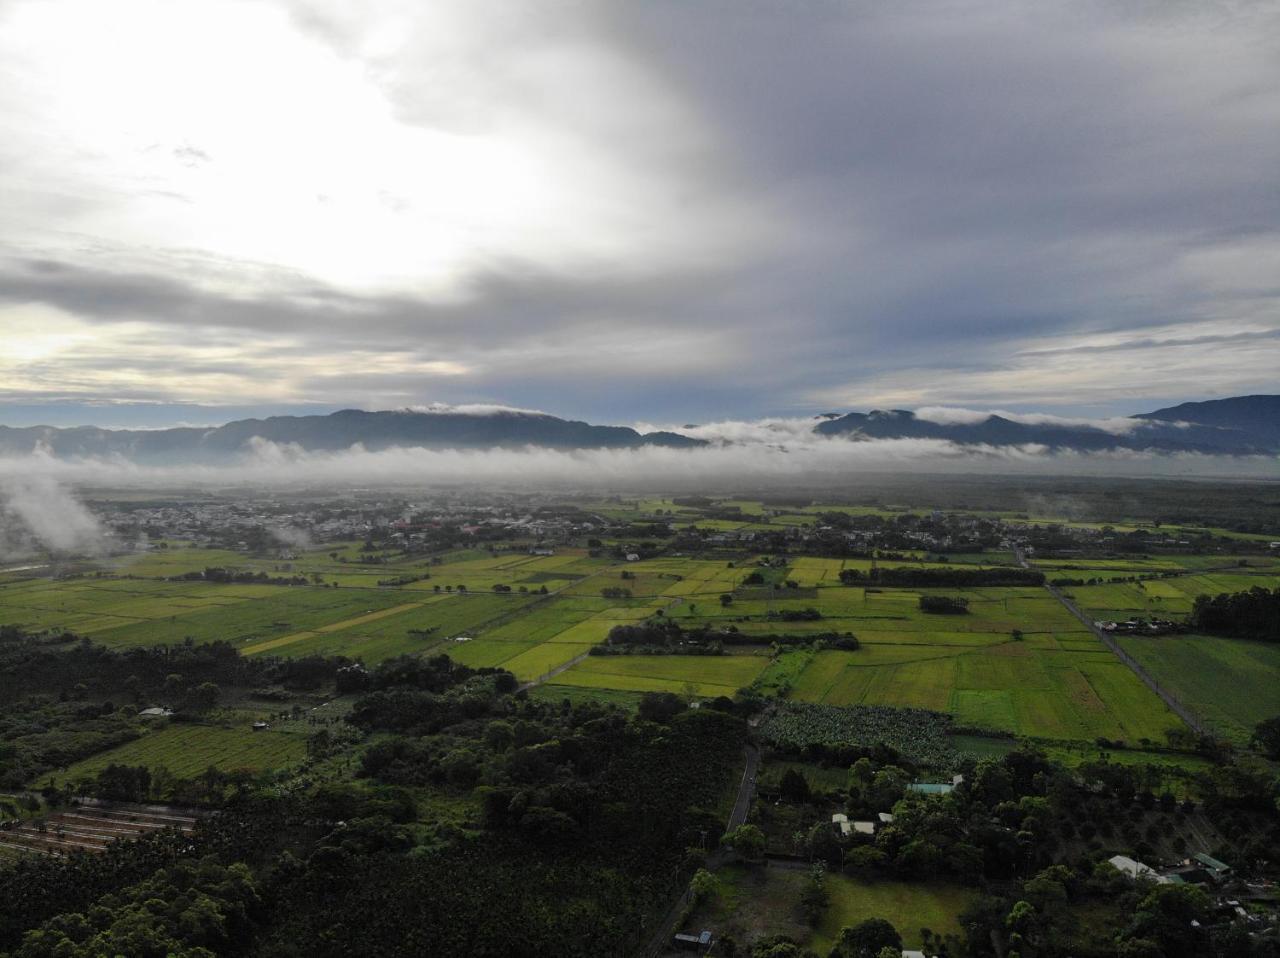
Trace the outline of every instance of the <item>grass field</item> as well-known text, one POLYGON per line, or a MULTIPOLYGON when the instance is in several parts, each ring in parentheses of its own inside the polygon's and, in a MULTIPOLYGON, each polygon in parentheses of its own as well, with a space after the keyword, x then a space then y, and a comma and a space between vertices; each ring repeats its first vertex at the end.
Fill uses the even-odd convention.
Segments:
POLYGON ((1163 743, 1165 730, 1180 724, 1160 700, 1123 665, 1095 641, 1094 651, 1075 652, 1023 642, 1009 642, 982 648, 894 645, 868 645, 855 652, 825 651, 816 655, 794 683, 791 698, 836 705, 862 704, 923 707, 952 713, 962 726, 993 729, 1042 738, 1089 741, 1101 736, 1135 743, 1144 738, 1163 743))
POLYGON ((634 691, 665 691, 680 693, 691 687, 700 696, 712 697, 722 695, 732 696, 738 689, 750 684, 764 669, 768 662, 764 656, 667 656, 631 655, 627 656, 592 656, 557 677, 557 683, 562 685, 634 691))
POLYGON ((977 891, 956 885, 911 883, 888 881, 859 881, 832 873, 826 880, 830 903, 808 946, 823 955, 827 954, 843 927, 852 926, 871 917, 884 918, 894 925, 907 948, 918 948, 923 942, 920 930, 928 929, 936 934, 957 934, 960 930, 958 917, 977 897, 977 891))
MULTIPOLYGON (((1258 586, 1270 589, 1280 586, 1280 575, 1270 572, 1220 571, 1127 583, 1111 583, 1106 585, 1074 586, 1066 588, 1080 607, 1098 619, 1119 620, 1133 616, 1179 618, 1190 612, 1196 596, 1243 591, 1258 586)), ((1081 577, 1083 573, 1067 573, 1073 577, 1081 577)))
POLYGON ((908 949, 922 945, 921 928, 943 935, 959 933, 958 916, 979 896, 977 891, 950 884, 860 881, 829 872, 825 880, 830 902, 817 927, 812 929, 801 918, 799 902, 808 875, 800 869, 756 868, 732 864, 716 871, 717 892, 709 901, 694 912, 683 927, 696 933, 706 927, 719 936, 729 934, 739 941, 751 941, 765 934, 786 934, 820 955, 827 955, 841 929, 873 917, 885 918, 894 925, 908 949))
POLYGON ((59 782, 93 775, 112 764, 166 768, 178 778, 194 777, 212 766, 224 771, 239 769, 261 770, 287 767, 301 761, 306 752, 306 739, 303 733, 271 730, 255 732, 246 722, 234 727, 195 725, 172 725, 149 733, 140 738, 72 765, 53 778, 59 782))
POLYGON ((1175 696, 1228 737, 1238 742, 1247 742, 1257 722, 1280 714, 1280 644, 1202 636, 1174 636, 1157 638, 1120 638, 1120 645, 1146 668, 1157 681, 1171 690, 1175 696))

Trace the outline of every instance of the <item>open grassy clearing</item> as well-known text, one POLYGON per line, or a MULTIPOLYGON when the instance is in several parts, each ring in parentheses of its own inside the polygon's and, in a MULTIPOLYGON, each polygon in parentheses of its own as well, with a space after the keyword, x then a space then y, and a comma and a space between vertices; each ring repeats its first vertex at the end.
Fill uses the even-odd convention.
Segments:
POLYGON ((821 955, 827 955, 841 929, 872 917, 883 917, 893 923, 908 948, 922 945, 922 927, 942 935, 959 933, 959 915, 977 898, 978 892, 955 885, 855 880, 839 874, 827 874, 826 882, 830 903, 816 929, 811 929, 803 920, 798 903, 808 875, 803 869, 763 868, 729 865, 716 871, 717 892, 691 916, 683 928, 696 932, 708 927, 719 937, 727 934, 744 943, 768 934, 784 933, 821 955))
POLYGON ((833 873, 826 880, 830 903, 808 946, 826 955, 842 929, 873 917, 886 918, 898 931, 906 948, 918 947, 924 942, 920 931, 926 928, 938 935, 959 933, 959 916, 979 896, 976 890, 950 884, 929 884, 888 881, 861 881, 833 873))
POLYGON ((262 770, 288 767, 302 760, 306 752, 306 736, 299 732, 268 730, 256 732, 246 722, 230 728, 214 725, 170 725, 149 733, 138 739, 73 764, 54 778, 59 782, 92 776, 112 764, 165 768, 179 778, 194 777, 212 766, 224 771, 239 769, 262 770))

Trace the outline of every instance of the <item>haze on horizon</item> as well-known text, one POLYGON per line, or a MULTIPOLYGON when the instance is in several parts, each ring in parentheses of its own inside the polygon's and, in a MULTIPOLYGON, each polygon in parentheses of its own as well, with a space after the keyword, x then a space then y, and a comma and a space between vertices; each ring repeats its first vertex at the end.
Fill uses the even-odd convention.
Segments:
POLYGON ((597 422, 690 422, 808 415, 833 409, 951 405, 1093 417, 1124 415, 1182 401, 1280 390, 1280 190, 1280 7, 1230 3, 679 4, 448 2, 444 3, 210 2, 0 0, 0 422, 153 426, 355 406, 384 409, 432 402, 509 404, 597 422))

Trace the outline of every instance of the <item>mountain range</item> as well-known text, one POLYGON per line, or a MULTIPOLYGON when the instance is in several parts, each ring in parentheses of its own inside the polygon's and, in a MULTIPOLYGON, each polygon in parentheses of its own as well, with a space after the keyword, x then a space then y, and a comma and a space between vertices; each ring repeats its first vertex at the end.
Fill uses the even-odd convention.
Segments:
POLYGON ((1160 451, 1236 455, 1280 453, 1280 395, 1257 395, 1183 404, 1125 418, 1093 422, 1031 416, 969 415, 957 419, 938 414, 929 419, 907 410, 872 411, 827 418, 814 428, 820 435, 861 439, 922 438, 946 440, 964 445, 1012 446, 1029 445, 1085 451, 1121 449, 1151 449, 1160 451))
MULTIPOLYGON (((121 457, 140 463, 196 462, 209 463, 230 460, 258 439, 318 451, 346 449, 358 444, 369 450, 409 447, 468 449, 536 446, 563 450, 643 447, 696 448, 709 441, 670 431, 642 433, 630 427, 595 425, 539 413, 510 410, 462 411, 447 409, 380 411, 344 410, 327 415, 287 416, 240 420, 216 427, 183 427, 154 430, 114 430, 88 426, 66 428, 0 426, 0 455, 24 455, 39 450, 58 458, 121 457)), ((1066 420, 1048 416, 1007 416, 950 410, 923 415, 906 409, 821 415, 812 430, 816 436, 849 441, 914 438, 943 440, 970 446, 1036 445, 1055 450, 1094 451, 1132 449, 1236 455, 1280 453, 1280 395, 1259 395, 1182 404, 1119 420, 1066 420)))

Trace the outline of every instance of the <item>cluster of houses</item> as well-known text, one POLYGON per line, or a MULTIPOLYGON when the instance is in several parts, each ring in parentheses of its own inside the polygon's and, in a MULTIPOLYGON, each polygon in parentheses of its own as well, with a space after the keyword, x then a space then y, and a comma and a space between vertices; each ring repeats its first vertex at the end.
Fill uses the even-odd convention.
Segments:
MULTIPOLYGON (((1242 900, 1272 899, 1273 889, 1270 885, 1253 885, 1237 881, 1231 866, 1205 853, 1196 853, 1175 865, 1157 870, 1128 856, 1116 855, 1108 860, 1113 867, 1133 880, 1145 880, 1160 884, 1196 884, 1216 892, 1213 924, 1242 920, 1260 930, 1268 921, 1262 915, 1248 910, 1242 900)), ((1196 927, 1200 927, 1200 922, 1192 922, 1196 927)))
POLYGON ((1148 879, 1160 884, 1220 884, 1228 880, 1232 874, 1230 866, 1204 853, 1197 853, 1173 867, 1159 871, 1139 861, 1123 855, 1115 855, 1107 861, 1122 873, 1133 879, 1148 879))
POLYGON ((877 828, 892 823, 894 819, 893 814, 882 812, 877 815, 877 821, 862 820, 858 821, 850 821, 846 815, 842 813, 832 814, 832 827, 839 831, 842 836, 849 836, 855 834, 873 836, 877 828))
POLYGON ((1094 622, 1095 627, 1105 632, 1119 634, 1163 635, 1180 630, 1179 624, 1171 620, 1155 619, 1131 618, 1122 622, 1098 620, 1094 622))
MULTIPOLYGON (((831 818, 832 827, 844 837, 855 835, 874 836, 876 830, 894 821, 894 816, 887 812, 878 812, 875 820, 850 820, 845 813, 834 813, 831 818)), ((926 795, 946 795, 965 780, 963 776, 958 774, 953 776, 950 782, 936 783, 912 783, 906 787, 908 791, 926 795)))

